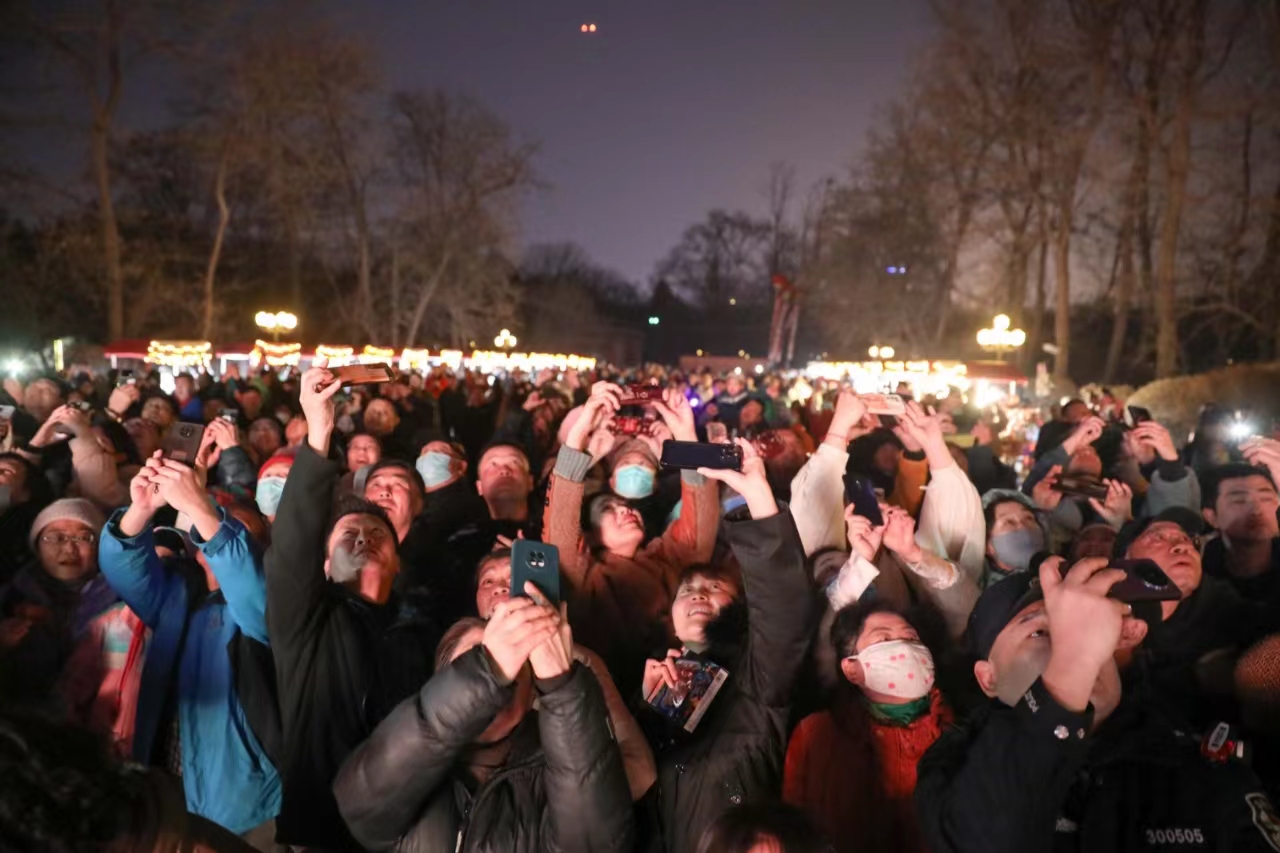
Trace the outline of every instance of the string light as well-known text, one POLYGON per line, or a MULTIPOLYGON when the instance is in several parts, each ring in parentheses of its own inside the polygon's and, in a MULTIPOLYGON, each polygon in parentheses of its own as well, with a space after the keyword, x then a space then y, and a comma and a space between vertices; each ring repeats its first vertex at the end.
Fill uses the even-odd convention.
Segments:
POLYGON ((144 361, 172 368, 205 367, 212 361, 212 344, 207 341, 163 341, 151 340, 144 361))
POLYGON ((298 342, 290 342, 280 343, 257 340, 253 351, 250 355, 250 361, 251 367, 256 368, 265 362, 267 366, 277 368, 287 366, 296 366, 300 363, 302 345, 298 342))

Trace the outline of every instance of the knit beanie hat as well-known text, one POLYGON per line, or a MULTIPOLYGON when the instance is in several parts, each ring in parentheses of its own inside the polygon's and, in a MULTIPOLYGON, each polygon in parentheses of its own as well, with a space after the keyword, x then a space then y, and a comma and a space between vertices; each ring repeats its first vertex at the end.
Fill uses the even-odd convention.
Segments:
POLYGON ((29 544, 34 550, 38 537, 45 527, 57 521, 70 520, 78 521, 88 527, 96 534, 100 533, 106 522, 104 515, 92 502, 81 498, 71 498, 54 501, 38 514, 33 523, 29 535, 29 544))
POLYGON ((287 464, 292 465, 295 460, 296 454, 296 449, 292 448, 287 448, 279 451, 265 461, 258 471, 258 479, 262 479, 265 472, 272 466, 276 464, 287 464))

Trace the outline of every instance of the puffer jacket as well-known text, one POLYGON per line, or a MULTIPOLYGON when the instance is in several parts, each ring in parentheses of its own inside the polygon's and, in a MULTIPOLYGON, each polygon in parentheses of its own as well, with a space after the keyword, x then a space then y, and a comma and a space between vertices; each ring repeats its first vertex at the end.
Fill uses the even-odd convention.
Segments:
POLYGON ((370 850, 536 853, 543 851, 632 851, 635 841, 633 814, 621 756, 607 725, 605 704, 597 681, 583 665, 575 663, 566 675, 538 684, 540 711, 530 711, 515 732, 504 765, 472 791, 457 771, 465 761, 465 751, 514 696, 515 684, 504 684, 485 647, 476 645, 430 679, 417 695, 402 702, 345 762, 334 784, 335 799, 353 837, 370 850))
POLYGON ((740 520, 739 510, 726 518, 726 532, 741 567, 746 597, 747 623, 745 647, 714 643, 705 656, 726 668, 729 677, 692 735, 669 734, 655 746, 659 770, 659 803, 662 832, 668 853, 693 852, 704 829, 725 810, 740 803, 773 800, 780 794, 791 704, 798 678, 808 654, 813 627, 818 617, 816 597, 806 567, 804 552, 792 515, 784 505, 776 515, 758 520, 740 520))

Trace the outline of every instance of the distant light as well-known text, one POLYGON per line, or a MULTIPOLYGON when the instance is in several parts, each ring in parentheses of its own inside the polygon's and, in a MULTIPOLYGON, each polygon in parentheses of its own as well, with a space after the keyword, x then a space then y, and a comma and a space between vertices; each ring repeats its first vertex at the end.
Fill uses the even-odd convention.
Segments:
POLYGON ((661 319, 657 316, 650 316, 648 319, 648 324, 654 326, 659 325, 661 319))
POLYGON ((881 357, 885 359, 890 359, 894 357, 895 353, 895 349, 889 345, 885 347, 881 347, 880 352, 881 357))
POLYGON ((700 357, 704 355, 704 351, 701 349, 697 349, 696 351, 696 355, 700 357))
POLYGON ((764 372, 764 365, 756 365, 755 369, 755 373, 759 375, 764 372))
POLYGON ((736 375, 741 375, 743 371, 741 367, 736 367, 734 371, 736 375))
POLYGON ((14 358, 7 361, 5 364, 6 371, 11 374, 16 376, 21 374, 25 366, 22 360, 14 358))
POLYGON ((595 33, 597 30, 597 25, 594 23, 583 23, 580 28, 580 32, 585 33, 595 33))
POLYGON ((880 354, 880 347, 872 345, 868 350, 868 356, 874 359, 879 358, 880 354))
POLYGON ((729 303, 731 306, 736 305, 736 298, 729 298, 729 303))
POLYGON ((1254 429, 1252 425, 1246 422, 1238 421, 1231 425, 1230 430, 1231 437, 1237 440, 1241 440, 1250 436, 1254 433, 1254 429))
POLYGON ((904 274, 903 275, 907 274, 908 270, 907 266, 902 266, 898 269, 900 269, 900 274, 904 274))
POLYGON ((897 274, 898 270, 897 266, 889 266, 886 270, 888 274, 892 275, 897 274))
POLYGON ((596 24, 591 24, 589 27, 589 31, 593 33, 597 31, 597 27, 596 24))

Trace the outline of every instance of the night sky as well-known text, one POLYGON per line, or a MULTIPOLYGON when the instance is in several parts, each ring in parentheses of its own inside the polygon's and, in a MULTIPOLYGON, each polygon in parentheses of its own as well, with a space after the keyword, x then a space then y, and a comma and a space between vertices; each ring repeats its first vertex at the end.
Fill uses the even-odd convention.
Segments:
POLYGON ((538 174, 553 187, 530 202, 524 218, 524 243, 574 241, 599 262, 638 282, 647 282, 656 262, 676 243, 682 231, 713 207, 763 209, 762 189, 772 160, 794 163, 801 190, 822 176, 843 172, 857 151, 878 108, 900 91, 911 55, 928 34, 925 0, 448 0, 362 0, 332 3, 341 25, 369 37, 385 70, 387 88, 447 88, 473 94, 519 132, 539 143, 538 174), (599 25, 595 35, 583 35, 578 28, 589 21, 599 25))

